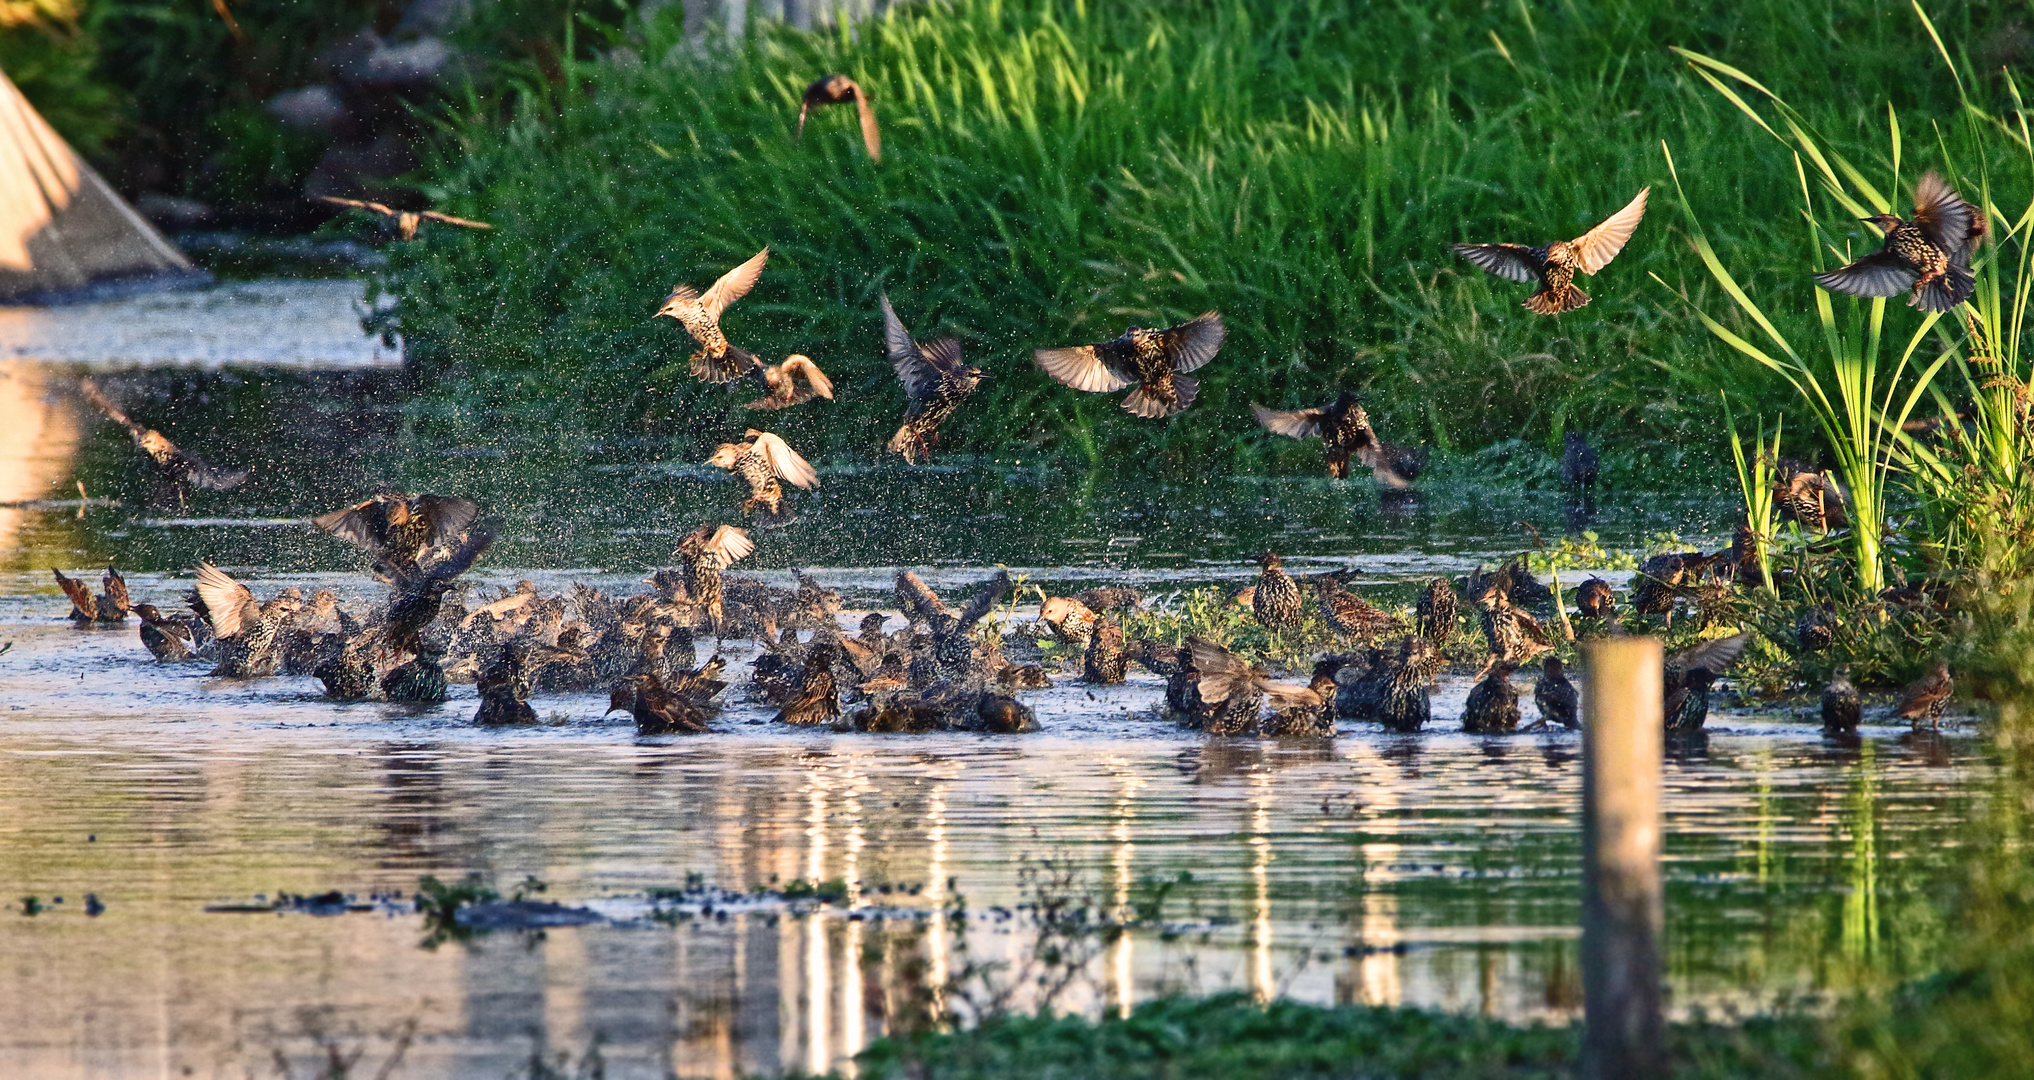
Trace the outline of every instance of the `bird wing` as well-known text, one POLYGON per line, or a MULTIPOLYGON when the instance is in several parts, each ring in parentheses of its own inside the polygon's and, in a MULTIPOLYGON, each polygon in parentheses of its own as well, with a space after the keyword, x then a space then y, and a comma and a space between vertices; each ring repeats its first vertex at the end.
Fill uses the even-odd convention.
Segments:
POLYGON ((1709 640, 1667 657, 1665 667, 1686 673, 1702 669, 1719 676, 1733 663, 1748 643, 1750 635, 1747 631, 1728 637, 1709 640))
POLYGON ((1495 276, 1517 282, 1532 282, 1538 280, 1540 260, 1535 254, 1535 249, 1523 245, 1503 243, 1477 244, 1458 243, 1451 246, 1456 254, 1495 276))
POLYGON ((1243 661, 1225 648, 1201 638, 1193 638, 1188 641, 1195 669, 1199 676, 1199 695, 1204 703, 1217 704, 1227 700, 1239 690, 1249 688, 1256 673, 1243 661))
POLYGON ((1317 708, 1323 705, 1322 695, 1310 687, 1295 684, 1266 682, 1261 685, 1273 706, 1281 710, 1295 708, 1317 708))
POLYGON ((1643 216, 1649 192, 1649 187, 1642 189, 1626 206, 1572 242, 1581 270, 1590 275, 1596 274, 1619 254, 1632 235, 1643 216))
POLYGON ((386 546, 388 534, 387 515, 379 499, 369 499, 359 504, 312 518, 311 523, 315 528, 353 544, 367 552, 376 553, 386 546))
POLYGON ((1318 408, 1284 411, 1271 410, 1252 403, 1251 408, 1261 426, 1275 434, 1296 438, 1316 437, 1324 434, 1322 427, 1323 411, 1318 408))
POLYGON ((853 88, 865 149, 872 162, 880 163, 881 155, 881 139, 879 127, 871 105, 865 93, 857 85, 853 88))
POLYGON ((971 599, 959 616, 958 627, 961 631, 969 630, 999 604, 1013 586, 1007 570, 999 569, 996 575, 983 585, 971 599))
POLYGON ((90 378, 80 379, 80 389, 84 396, 111 419, 129 430, 130 434, 139 441, 144 435, 144 428, 132 420, 108 398, 104 395, 90 378))
POLYGON ((420 216, 425 219, 452 225, 480 229, 493 229, 490 223, 456 217, 439 212, 426 210, 421 212, 420 216))
POLYGON ((745 558, 753 552, 755 546, 746 531, 735 527, 723 525, 717 528, 705 543, 703 549, 704 553, 720 555, 730 564, 745 558))
POLYGON ((899 601, 900 608, 908 618, 916 620, 928 620, 934 615, 952 615, 951 610, 915 573, 907 570, 899 573, 895 585, 895 593, 899 601))
POLYGON ((1170 328, 1162 332, 1161 341, 1165 356, 1176 372, 1185 373, 1195 371, 1212 360, 1226 337, 1226 328, 1217 312, 1207 311, 1185 323, 1170 328))
POLYGON ((128 610, 131 606, 131 599, 123 577, 116 569, 109 565, 105 574, 102 578, 102 587, 107 597, 117 610, 128 610))
POLYGON ((755 286, 768 259, 770 249, 766 246, 754 257, 723 275, 701 298, 701 303, 710 318, 717 322, 727 307, 747 294, 755 286))
POLYGON ((413 511, 426 520, 430 526, 429 545, 436 546, 451 542, 467 529, 479 512, 479 504, 467 499, 423 493, 412 500, 413 511))
POLYGON ((1866 256, 1838 269, 1816 274, 1815 281, 1825 289, 1860 297, 1891 297, 1909 291, 1919 276, 1895 256, 1884 250, 1866 256))
MULTIPOLYGON (((938 382, 938 373, 925 350, 913 339, 896 314, 885 293, 881 298, 885 327, 885 352, 909 397, 915 399, 923 397, 938 382)), ((952 350, 956 363, 958 359, 958 343, 953 342, 952 350)), ((935 345, 944 345, 953 339, 942 339, 935 345)))
POLYGON ((251 476, 251 469, 230 469, 211 465, 190 452, 180 452, 186 471, 186 480, 198 487, 213 490, 226 491, 236 489, 251 476))
POLYGON ((428 581, 448 581, 467 571, 472 565, 489 547, 495 538, 492 529, 475 529, 462 544, 432 566, 423 577, 428 581))
POLYGON ((816 471, 780 437, 772 433, 754 433, 755 449, 762 454, 773 474, 796 487, 808 490, 818 485, 816 471))
POLYGON ((397 216, 397 212, 384 204, 376 202, 358 200, 327 196, 320 196, 321 201, 336 205, 367 211, 390 217, 397 216))
POLYGON ((1051 378, 1073 389, 1089 392, 1110 392, 1129 386, 1137 380, 1126 375, 1104 355, 1111 342, 1095 345, 1034 350, 1035 361, 1051 378))
POLYGON ((227 638, 240 633, 244 627, 259 618, 259 609, 250 590, 244 585, 209 563, 202 563, 197 571, 197 590, 211 617, 216 637, 227 638))
POLYGON ((1929 171, 1918 181, 1913 221, 1933 243, 1950 253, 1964 253, 1973 245, 1974 233, 1982 234, 1982 228, 1976 224, 1977 210, 1962 198, 1935 171, 1929 171))
POLYGON ((88 617, 94 615, 97 609, 96 601, 85 581, 68 577, 59 570, 52 568, 55 579, 63 591, 73 604, 76 611, 88 617))
POLYGON ((811 394, 831 400, 833 396, 833 383, 825 373, 810 359, 802 356, 794 356, 787 358, 783 366, 787 376, 802 377, 810 387, 811 394))

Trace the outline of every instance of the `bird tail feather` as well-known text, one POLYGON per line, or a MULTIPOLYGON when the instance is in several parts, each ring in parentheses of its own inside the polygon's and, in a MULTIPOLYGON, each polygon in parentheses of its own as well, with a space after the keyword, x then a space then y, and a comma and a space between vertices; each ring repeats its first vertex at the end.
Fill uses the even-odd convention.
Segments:
POLYGON ((908 464, 917 464, 918 439, 909 424, 900 427, 887 444, 887 450, 902 455, 908 464))
POLYGON ((1933 312, 1947 312, 1971 297, 1975 290, 1975 279, 1967 267, 1952 263, 1944 273, 1916 291, 1910 299, 1910 306, 1933 312))
POLYGON ((1535 313, 1546 315, 1558 314, 1577 309, 1589 303, 1591 298, 1576 286, 1570 284, 1558 289, 1542 289, 1526 299, 1525 306, 1535 313))

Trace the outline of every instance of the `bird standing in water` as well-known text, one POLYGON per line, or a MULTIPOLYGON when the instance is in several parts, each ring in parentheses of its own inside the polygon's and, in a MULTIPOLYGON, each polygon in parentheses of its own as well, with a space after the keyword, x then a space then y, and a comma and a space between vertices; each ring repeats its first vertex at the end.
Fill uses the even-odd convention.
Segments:
POLYGON ((782 508, 784 493, 780 480, 809 491, 818 485, 816 470, 777 435, 751 429, 746 432, 747 442, 721 444, 706 463, 733 472, 748 484, 750 495, 741 506, 742 512, 754 512, 760 525, 779 525, 789 523, 790 517, 782 508))
POLYGON ((702 525, 681 539, 674 553, 685 562, 688 594, 698 610, 704 613, 712 630, 719 636, 726 626, 721 576, 724 570, 753 552, 754 545, 745 531, 729 526, 702 525))
POLYGON ((1821 713, 1824 733, 1834 735, 1847 735, 1855 732, 1860 722, 1862 705, 1860 694, 1851 682, 1849 665, 1844 665, 1836 669, 1821 699, 1821 713))
POLYGON ((1293 438, 1321 437, 1324 441, 1329 476, 1338 479, 1347 479, 1350 459, 1378 447, 1378 441, 1358 394, 1344 390, 1333 402, 1319 407, 1277 412, 1252 403, 1251 408, 1260 425, 1271 433, 1293 438))
POLYGON ((1516 731, 1521 718, 1517 691, 1509 681, 1515 669, 1510 663, 1496 662, 1489 666, 1484 677, 1472 687, 1465 704, 1462 725, 1463 732, 1483 734, 1508 734, 1516 731))
MULTIPOLYGON (((217 468, 177 446, 160 432, 137 423, 105 396, 90 378, 80 381, 80 390, 89 401, 110 419, 127 430, 136 444, 149 458, 159 481, 168 484, 185 483, 198 488, 223 491, 236 489, 248 479, 250 471, 217 468)), ((183 498, 182 488, 177 488, 177 495, 180 506, 183 498)))
POLYGON ((1454 244, 1455 253, 1495 276, 1517 282, 1539 282, 1540 287, 1523 304, 1536 314, 1551 315, 1574 310, 1590 302, 1589 296, 1571 283, 1577 273, 1596 275, 1622 251, 1644 214, 1649 188, 1642 189, 1629 204, 1573 241, 1557 241, 1540 248, 1508 243, 1454 244))
POLYGON ((512 641, 504 644, 499 658, 479 672, 476 686, 482 701, 472 722, 482 726, 535 724, 538 716, 526 701, 531 690, 532 674, 528 664, 527 648, 522 642, 512 641))
POLYGON ((1970 299, 1976 288, 1970 265, 1971 254, 1983 241, 1989 228, 1983 211, 1961 198, 1938 174, 1930 170, 1917 184, 1912 222, 1884 213, 1860 219, 1878 227, 1885 235, 1880 249, 1843 267, 1814 275, 1817 283, 1828 290, 1863 297, 1892 297, 1908 291, 1910 306, 1932 312, 1945 312, 1970 299))
POLYGON ((839 717, 841 711, 837 686, 832 666, 838 649, 832 642, 822 641, 812 644, 806 655, 801 676, 789 698, 774 718, 774 722, 808 726, 831 723, 839 717))
POLYGON ((1251 604, 1253 613, 1259 622, 1275 634, 1298 626, 1302 618, 1304 603, 1302 594, 1296 582, 1284 571, 1280 556, 1265 550, 1256 559, 1263 569, 1256 585, 1251 604))
POLYGON ((351 543, 374 559, 374 574, 385 582, 395 583, 419 573, 427 556, 436 549, 447 548, 459 541, 479 513, 479 505, 468 499, 431 494, 410 495, 394 492, 379 494, 359 504, 312 518, 313 527, 351 543))
POLYGON ((703 295, 689 285, 681 284, 674 288, 654 317, 669 317, 677 320, 701 348, 690 357, 690 371, 693 376, 709 383, 727 383, 751 371, 759 362, 752 354, 731 344, 722 332, 720 320, 726 309, 753 289, 768 260, 770 250, 767 246, 754 257, 724 274, 703 295))
POLYGON ((68 617, 81 627, 93 624, 119 624, 125 621, 131 608, 130 597, 123 577, 110 564, 102 577, 102 592, 95 597, 84 580, 67 577, 59 570, 52 568, 54 578, 73 605, 68 617))
POLYGON ((302 605, 301 591, 294 587, 287 588, 266 603, 257 603, 248 587, 206 562, 197 569, 197 591, 219 644, 221 660, 212 673, 213 677, 250 678, 273 676, 279 666, 285 626, 302 605))
POLYGON ((1543 663, 1542 673, 1535 686, 1534 699, 1539 711, 1542 724, 1556 724, 1571 730, 1580 729, 1579 710, 1579 695, 1573 684, 1565 675, 1563 663, 1557 658, 1549 656, 1543 663))
POLYGON ((385 219, 394 226, 400 239, 404 241, 415 241, 423 222, 428 221, 468 228, 487 230, 494 228, 490 223, 456 217, 432 210, 417 211, 397 210, 378 202, 319 195, 320 201, 373 214, 385 219))
POLYGON ((1904 689, 1893 713, 1895 717, 1907 720, 1917 731, 1925 720, 1931 728, 1936 726, 1953 691, 1953 682, 1946 661, 1937 659, 1929 672, 1904 689))
POLYGON ((1586 618, 1609 620, 1615 618, 1616 606, 1614 594, 1608 582, 1598 577, 1592 577, 1582 582, 1577 590, 1577 602, 1580 615, 1586 618))
POLYGON ((1741 653, 1749 640, 1750 634, 1742 632, 1729 637, 1712 639, 1665 657, 1663 672, 1663 712, 1667 734, 1686 734, 1701 731, 1708 715, 1710 689, 1741 653))
POLYGON ((1134 415, 1151 419, 1175 415, 1190 406, 1198 392, 1198 381, 1184 376, 1213 360, 1227 333, 1218 313, 1210 311, 1182 324, 1159 331, 1132 327, 1112 341, 1074 347, 1035 350, 1035 360, 1051 378, 1078 391, 1112 392, 1134 384, 1138 387, 1123 400, 1122 407, 1134 415))
POLYGON ((133 610, 141 621, 139 636, 145 647, 158 662, 177 662, 191 659, 197 649, 202 647, 198 633, 199 621, 189 616, 176 617, 166 616, 152 604, 136 604, 133 610))
POLYGON ((857 83, 845 74, 833 73, 824 76, 810 84, 803 93, 797 125, 797 138, 801 138, 808 114, 815 108, 852 101, 857 109, 865 150, 871 160, 880 163, 881 155, 881 139, 878 125, 869 96, 857 83))
POLYGON ((977 387, 986 374, 980 369, 963 364, 959 340, 946 336, 923 346, 909 334, 884 294, 881 301, 885 327, 886 354, 906 392, 908 403, 902 425, 886 446, 889 451, 901 454, 910 465, 931 457, 931 447, 937 442, 937 429, 977 387))
POLYGON ((747 403, 742 407, 753 410, 776 410, 791 407, 818 398, 833 399, 833 384, 821 369, 805 355, 791 354, 781 364, 772 365, 758 364, 749 371, 763 386, 766 396, 747 403))
POLYGON ((1416 602, 1415 613, 1415 632, 1439 648, 1444 646, 1453 635, 1457 625, 1458 598, 1452 583, 1446 577, 1437 577, 1431 580, 1416 602))

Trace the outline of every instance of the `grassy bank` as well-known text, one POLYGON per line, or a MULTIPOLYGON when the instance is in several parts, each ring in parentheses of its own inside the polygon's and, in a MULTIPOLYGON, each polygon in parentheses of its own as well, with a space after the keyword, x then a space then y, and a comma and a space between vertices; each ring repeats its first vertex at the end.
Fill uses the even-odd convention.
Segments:
MULTIPOLYGON (((997 378, 951 425, 950 445, 989 454, 1312 468, 1318 449, 1255 434, 1246 403, 1314 404, 1342 385, 1365 391, 1387 437, 1471 449, 1514 437, 1550 447, 1574 427, 1618 440, 1689 436, 1718 444, 1719 386, 1769 413, 1786 402, 1784 383, 1724 356, 1650 272, 1704 302, 1714 289, 1688 250, 1660 142, 1682 161, 1688 199, 1761 299, 1804 308, 1810 300, 1789 154, 1703 85, 1667 46, 1680 45, 1759 71, 1837 145, 1867 148, 1882 135, 1887 98, 1913 116, 1953 117, 1956 88, 1908 5, 1860 0, 1686 5, 1675 13, 1627 0, 1445 5, 1227 0, 1190 4, 964 0, 900 7, 848 35, 764 30, 732 49, 687 44, 674 6, 615 40, 606 60, 568 66, 560 83, 532 83, 509 119, 476 111, 449 133, 436 182, 450 208, 496 222, 491 235, 437 235, 400 253, 386 280, 421 366, 483 395, 555 397, 593 427, 683 431, 703 445, 749 422, 732 394, 687 379, 683 334, 647 317, 674 281, 708 282, 767 242, 774 255, 760 287, 726 321, 736 339, 769 356, 805 351, 836 375, 841 397, 771 419, 790 439, 826 455, 872 454, 903 403, 880 352, 879 292, 924 334, 952 332, 997 378), (1232 329, 1191 413, 1154 424, 1048 382, 1029 362, 1031 347, 1104 337, 1215 307, 1232 329), (1451 240, 1574 236, 1651 183, 1655 207, 1626 254, 1588 285, 1596 303, 1555 321, 1521 311, 1523 292, 1454 260, 1451 240), (883 164, 866 160, 844 109, 816 115, 802 144, 790 140, 799 91, 818 73, 845 70, 873 92, 886 132, 883 164)), ((1988 71, 2020 47, 1998 13, 1967 7, 1941 13, 1940 28, 1988 71)), ((1856 222, 1832 224, 1836 241, 1865 242, 1856 222)))

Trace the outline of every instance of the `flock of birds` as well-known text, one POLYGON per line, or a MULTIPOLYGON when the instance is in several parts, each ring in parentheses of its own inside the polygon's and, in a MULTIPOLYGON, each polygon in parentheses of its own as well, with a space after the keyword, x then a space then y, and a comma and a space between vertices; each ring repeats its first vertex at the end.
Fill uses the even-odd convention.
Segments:
MULTIPOLYGON (((476 503, 457 497, 389 492, 312 520, 317 529, 358 547, 390 595, 362 614, 347 610, 329 590, 284 589, 266 600, 210 563, 200 566, 183 614, 131 603, 122 577, 109 566, 99 591, 54 570, 80 625, 117 624, 138 615, 141 641, 160 662, 207 661, 214 677, 316 676, 334 701, 442 702, 452 680, 478 685, 477 724, 535 723, 531 692, 605 689, 645 735, 706 732, 731 681, 720 643, 751 638, 759 648, 747 686, 784 723, 866 731, 1030 732, 1038 722, 1015 692, 1051 684, 1026 635, 1005 636, 984 618, 1010 599, 1015 584, 1000 570, 957 609, 907 571, 895 583, 905 627, 889 632, 879 611, 845 631, 841 596, 797 571, 795 590, 725 573, 755 549, 747 529, 710 522, 683 536, 673 554, 681 567, 652 574, 647 591, 619 598, 576 584, 570 595, 542 596, 530 582, 483 598, 459 581, 494 541, 476 503), (717 646, 702 664, 697 646, 704 631, 717 646)), ((1336 574, 1311 580, 1321 618, 1354 649, 1321 656, 1307 685, 1284 683, 1213 640, 1125 640, 1122 614, 1142 601, 1132 590, 1109 588, 1042 600, 1038 623, 1088 684, 1122 683, 1132 662, 1165 679, 1164 715, 1206 733, 1332 737, 1340 719, 1373 720, 1394 731, 1417 731, 1432 721, 1429 691, 1443 667, 1463 595, 1474 608, 1488 650, 1461 717, 1466 732, 1518 731, 1521 717, 1512 675, 1536 659, 1542 665, 1533 693, 1542 725, 1577 727, 1577 696, 1546 629, 1530 610, 1562 603, 1515 561, 1494 572, 1430 581, 1407 620, 1350 593, 1336 574)), ((1912 306, 1943 312, 1972 296, 1971 253, 1985 236, 1985 218, 1932 172, 1918 182, 1913 220, 1874 216, 1886 239, 1878 251, 1815 279, 1826 288, 1866 297, 1909 293, 1912 306)), ((1128 392, 1121 407, 1141 419, 1169 418, 1191 407, 1200 389, 1192 374, 1215 359, 1228 333, 1216 311, 1161 330, 1132 327, 1112 341, 1034 351, 1046 376, 1080 392, 1128 392)), ((757 285, 770 255, 767 247, 703 291, 679 284, 658 308, 693 339, 690 373, 708 383, 752 382, 762 394, 744 407, 767 412, 833 396, 833 381, 806 355, 772 364, 728 340, 722 317, 757 285)), ((1645 213, 1648 190, 1571 242, 1455 244, 1455 253, 1499 278, 1538 285, 1523 306, 1553 316, 1588 304, 1574 276, 1599 274, 1626 246, 1645 213)), ((912 464, 931 456, 941 426, 987 377, 949 336, 921 343, 883 295, 884 350, 908 399, 902 423, 886 447, 912 464)), ((1345 391, 1321 407, 1282 411, 1251 405, 1258 423, 1276 435, 1323 439, 1330 475, 1346 478, 1353 459, 1387 489, 1408 485, 1421 469, 1421 450, 1380 441, 1357 394, 1345 391)), ((1678 605, 1704 611, 1758 574, 1748 528, 1722 553, 1656 555, 1642 565, 1627 600, 1635 616, 1672 618, 1678 605)), ((763 528, 794 521, 784 488, 814 489, 818 472, 777 434, 752 429, 707 459, 747 485, 742 511, 763 528)), ((1663 705, 1669 732, 1699 732, 1707 716, 1710 689, 1745 648, 1747 633, 1707 640, 1667 658, 1663 705)), ((162 483, 230 490, 247 473, 212 467, 129 417, 87 380, 84 395, 134 436, 162 483)), ((1775 488, 1782 510, 1819 529, 1840 523, 1843 494, 1825 472, 1782 461, 1775 488)), ((1238 597, 1274 636, 1305 622, 1306 592, 1267 551, 1258 582, 1238 597)), ((869 157, 880 160, 880 136, 868 95, 845 75, 828 75, 807 88, 797 128, 815 106, 855 103, 869 157)), ((1944 665, 1904 692, 1893 714, 1918 723, 1938 718, 1953 686, 1944 665)), ((1584 633, 1622 633, 1612 587, 1593 577, 1576 592, 1584 633)), ((332 202, 389 217, 402 239, 414 239, 424 221, 487 229, 487 223, 336 198, 332 202)), ((1825 726, 1834 733, 1856 729, 1862 705, 1842 670, 1822 698, 1825 726)), ((1593 482, 1597 462, 1585 439, 1569 434, 1562 469, 1571 484, 1593 482)), ((1803 643, 1829 630, 1812 611, 1801 629, 1803 643)))

